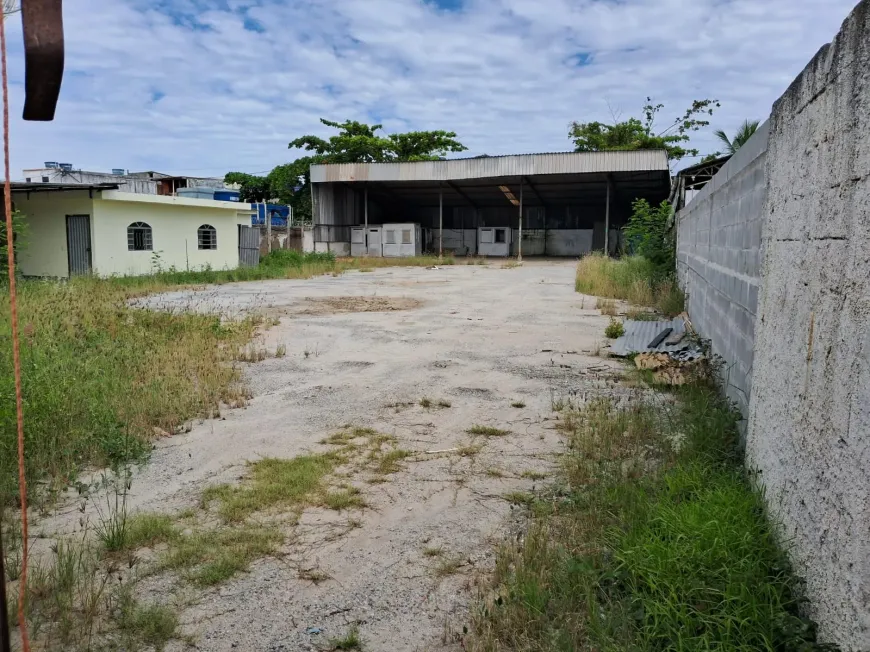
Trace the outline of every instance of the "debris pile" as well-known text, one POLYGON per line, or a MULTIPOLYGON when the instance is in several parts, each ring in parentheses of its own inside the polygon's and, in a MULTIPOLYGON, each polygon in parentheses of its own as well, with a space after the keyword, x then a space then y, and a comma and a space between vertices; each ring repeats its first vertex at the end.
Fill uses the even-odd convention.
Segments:
POLYGON ((686 313, 669 321, 647 321, 625 320, 623 324, 625 332, 623 336, 614 341, 610 349, 611 355, 622 357, 635 356, 634 361, 637 369, 653 370, 656 382, 673 385, 681 385, 700 372, 704 354, 701 346, 694 335, 686 313))

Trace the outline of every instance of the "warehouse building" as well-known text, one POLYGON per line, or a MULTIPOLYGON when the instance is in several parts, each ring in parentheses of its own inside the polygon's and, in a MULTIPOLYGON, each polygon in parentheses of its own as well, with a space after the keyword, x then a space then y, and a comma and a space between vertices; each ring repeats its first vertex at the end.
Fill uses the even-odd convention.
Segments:
POLYGON ((617 252, 621 241, 621 228, 630 217, 632 201, 643 197, 655 205, 669 197, 670 173, 665 150, 534 154, 416 162, 312 165, 311 170, 315 249, 341 255, 405 255, 422 250, 467 255, 579 256, 595 250, 617 252))

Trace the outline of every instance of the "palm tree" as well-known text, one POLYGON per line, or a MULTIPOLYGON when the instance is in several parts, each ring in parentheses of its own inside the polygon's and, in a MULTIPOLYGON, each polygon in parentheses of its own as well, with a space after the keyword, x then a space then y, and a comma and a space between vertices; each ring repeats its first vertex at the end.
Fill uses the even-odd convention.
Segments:
POLYGON ((726 133, 722 130, 717 130, 715 133, 716 136, 725 146, 727 154, 734 154, 747 142, 756 131, 760 125, 760 121, 756 120, 745 120, 734 135, 733 139, 729 139, 726 133))

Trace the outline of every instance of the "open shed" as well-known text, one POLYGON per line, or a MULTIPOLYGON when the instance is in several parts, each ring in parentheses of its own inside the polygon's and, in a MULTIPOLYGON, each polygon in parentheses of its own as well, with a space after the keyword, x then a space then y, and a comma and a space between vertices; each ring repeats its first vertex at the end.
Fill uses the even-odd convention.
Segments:
POLYGON ((451 252, 457 255, 473 255, 495 251, 511 255, 578 256, 595 250, 615 252, 619 246, 622 227, 630 217, 632 201, 643 197, 655 205, 669 197, 670 173, 665 150, 534 154, 416 162, 313 165, 311 169, 316 250, 350 255, 351 228, 389 223, 421 224, 425 250, 451 252), (486 248, 488 238, 505 238, 502 248, 486 248), (508 232, 489 232, 491 227, 508 232))

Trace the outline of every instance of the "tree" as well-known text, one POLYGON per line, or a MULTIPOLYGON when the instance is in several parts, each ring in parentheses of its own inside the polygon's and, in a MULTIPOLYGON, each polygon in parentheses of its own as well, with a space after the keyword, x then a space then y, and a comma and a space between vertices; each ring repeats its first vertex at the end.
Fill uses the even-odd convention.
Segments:
POLYGON ((720 106, 717 100, 695 100, 686 111, 663 130, 657 132, 655 124, 659 114, 664 108, 663 104, 653 104, 651 98, 647 97, 647 103, 643 108, 643 119, 633 117, 626 120, 609 124, 598 122, 581 123, 572 122, 569 132, 577 152, 619 151, 649 149, 663 149, 667 151, 669 160, 677 161, 686 156, 696 156, 700 153, 696 149, 683 146, 690 141, 690 133, 709 125, 709 121, 701 117, 713 114, 714 109, 720 106))
POLYGON ((632 205, 632 214, 623 230, 629 251, 642 256, 650 260, 660 273, 664 275, 674 270, 674 246, 668 231, 668 226, 672 211, 670 203, 665 200, 658 207, 653 206, 645 199, 636 199, 632 205))
POLYGON ((389 135, 390 144, 390 153, 395 161, 416 161, 437 160, 443 158, 450 152, 460 152, 468 149, 457 140, 455 132, 441 131, 423 131, 395 134, 389 135))
POLYGON ((290 163, 277 166, 265 177, 236 172, 227 173, 225 183, 239 184, 241 199, 246 202, 277 201, 290 205, 297 219, 311 219, 310 166, 314 164, 393 162, 437 160, 452 152, 460 152, 466 149, 456 138, 456 133, 448 131, 423 131, 384 135, 378 134, 384 127, 348 120, 342 123, 321 119, 324 125, 337 129, 338 133, 326 139, 313 135, 304 135, 289 142, 289 148, 298 148, 310 153, 290 163))
POLYGON ((725 153, 733 155, 748 141, 757 130, 760 124, 758 120, 744 120, 731 140, 723 130, 718 130, 714 132, 716 137, 725 145, 725 153))

